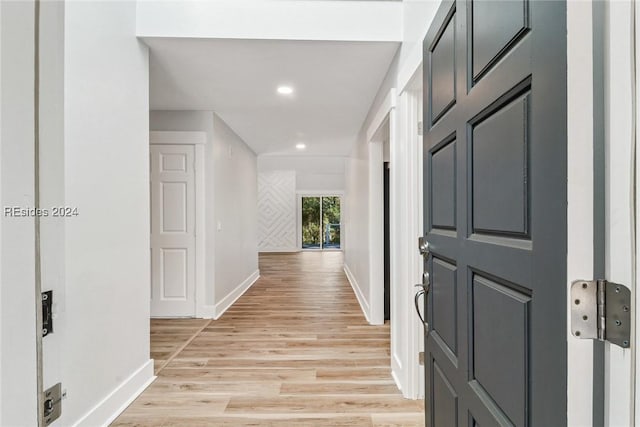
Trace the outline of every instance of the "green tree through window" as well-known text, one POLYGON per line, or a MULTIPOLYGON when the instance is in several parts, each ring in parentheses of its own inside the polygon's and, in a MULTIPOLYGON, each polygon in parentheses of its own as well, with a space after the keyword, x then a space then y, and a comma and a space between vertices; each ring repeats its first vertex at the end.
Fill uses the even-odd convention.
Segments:
POLYGON ((340 248, 340 197, 336 196, 330 196, 326 197, 302 197, 302 246, 304 249, 323 248, 340 248))

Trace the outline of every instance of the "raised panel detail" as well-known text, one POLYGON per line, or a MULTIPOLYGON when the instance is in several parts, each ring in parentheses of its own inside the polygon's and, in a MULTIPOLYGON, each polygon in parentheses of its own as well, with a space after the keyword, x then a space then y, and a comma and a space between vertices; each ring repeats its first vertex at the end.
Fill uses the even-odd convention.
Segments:
POLYGON ((472 138, 472 181, 473 231, 511 235, 528 236, 528 204, 528 94, 509 104, 473 127, 472 138))
POLYGON ((502 58, 528 28, 528 0, 486 1, 474 0, 472 4, 472 26, 473 72, 474 80, 476 80, 502 58))
POLYGON ((455 13, 453 13, 449 19, 444 25, 440 35, 431 48, 430 53, 431 89, 430 93, 431 109, 431 119, 432 123, 436 122, 445 112, 455 104, 455 90, 456 86, 455 75, 455 13))
POLYGON ((449 348, 453 354, 457 354, 457 307, 456 266, 435 257, 433 260, 431 281, 432 285, 432 312, 433 316, 432 323, 433 331, 438 334, 449 348))
POLYGON ((161 299, 187 299, 187 285, 188 281, 187 272, 188 268, 187 263, 187 248, 177 248, 175 249, 161 249, 162 276, 161 291, 161 299))
POLYGON ((161 232, 187 232, 187 184, 184 182, 161 182, 162 211, 161 232))
POLYGON ((161 153, 161 172, 187 172, 187 163, 186 154, 181 153, 171 154, 165 153, 161 153))
POLYGON ((528 408, 529 330, 529 310, 530 296, 476 274, 473 278, 473 323, 472 327, 473 347, 472 357, 473 377, 481 386, 512 423, 524 427, 528 408))
POLYGON ((456 144, 454 139, 441 146, 431 154, 431 200, 432 226, 436 228, 455 229, 456 225, 456 170, 455 166, 456 152, 456 144))
POLYGON ((437 363, 433 359, 432 364, 432 390, 433 402, 431 406, 433 409, 431 425, 439 427, 457 427, 458 423, 457 419, 458 407, 458 397, 453 387, 447 379, 437 363))

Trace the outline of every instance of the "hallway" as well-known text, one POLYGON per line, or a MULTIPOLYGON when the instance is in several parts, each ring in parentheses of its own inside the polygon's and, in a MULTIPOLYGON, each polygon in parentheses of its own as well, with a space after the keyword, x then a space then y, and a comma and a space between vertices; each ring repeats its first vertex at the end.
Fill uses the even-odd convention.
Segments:
POLYGON ((342 252, 303 252, 294 254, 260 254, 261 278, 217 321, 187 319, 153 320, 151 327, 151 349, 158 379, 112 424, 118 426, 350 426, 423 426, 423 402, 404 399, 391 378, 389 363, 389 326, 369 326, 342 270, 342 252))

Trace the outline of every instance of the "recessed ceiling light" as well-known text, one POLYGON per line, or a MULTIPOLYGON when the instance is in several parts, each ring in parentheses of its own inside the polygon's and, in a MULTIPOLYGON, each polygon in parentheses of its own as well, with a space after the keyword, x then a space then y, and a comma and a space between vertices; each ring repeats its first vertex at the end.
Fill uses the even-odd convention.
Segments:
POLYGON ((280 94, 285 95, 289 95, 293 93, 293 88, 289 86, 280 86, 277 88, 277 92, 280 94))
POLYGON ((296 143, 296 148, 299 150, 304 150, 306 148, 306 144, 302 143, 298 143, 297 145, 296 143))

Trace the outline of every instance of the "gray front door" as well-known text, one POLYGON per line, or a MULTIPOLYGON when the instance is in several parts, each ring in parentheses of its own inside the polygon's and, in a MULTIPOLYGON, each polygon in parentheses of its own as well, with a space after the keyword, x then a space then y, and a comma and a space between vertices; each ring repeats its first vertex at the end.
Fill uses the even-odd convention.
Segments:
POLYGON ((426 425, 436 427, 461 426, 508 426, 557 427, 566 424, 566 199, 567 164, 566 98, 566 3, 558 1, 469 1, 443 2, 424 42, 424 153, 425 237, 432 253, 425 257, 425 271, 429 273, 431 288, 424 308, 430 328, 425 338, 426 404, 426 425))

